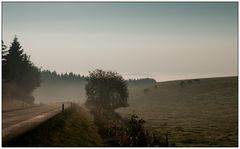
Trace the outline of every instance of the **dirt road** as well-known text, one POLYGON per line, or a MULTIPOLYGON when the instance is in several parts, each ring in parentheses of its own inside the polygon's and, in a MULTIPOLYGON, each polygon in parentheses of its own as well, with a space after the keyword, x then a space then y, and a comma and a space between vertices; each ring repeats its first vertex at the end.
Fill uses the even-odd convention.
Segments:
MULTIPOLYGON (((50 104, 52 105, 47 105, 36 107, 18 110, 13 111, 3 112, 2 117, 2 138, 3 144, 8 141, 19 135, 20 135, 33 128, 50 118, 55 115, 61 112, 62 110, 62 104, 50 104)), ((71 105, 69 104, 65 104, 65 109, 69 107, 71 105)))

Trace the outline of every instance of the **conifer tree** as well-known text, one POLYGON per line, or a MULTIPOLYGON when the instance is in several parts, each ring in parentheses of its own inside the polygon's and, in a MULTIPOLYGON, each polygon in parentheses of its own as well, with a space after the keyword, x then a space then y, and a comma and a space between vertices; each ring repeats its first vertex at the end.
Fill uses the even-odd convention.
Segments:
POLYGON ((16 84, 18 84, 21 76, 21 65, 23 57, 23 50, 18 41, 18 37, 17 39, 16 35, 9 49, 9 53, 6 56, 6 79, 16 84))
MULTIPOLYGON (((4 56, 5 60, 4 71, 5 80, 7 80, 8 84, 15 86, 15 90, 11 89, 12 90, 5 89, 5 92, 9 92, 10 95, 11 93, 11 98, 17 98, 26 100, 28 102, 32 103, 34 99, 32 95, 31 95, 33 91, 35 88, 40 86, 40 81, 41 83, 40 76, 40 69, 35 66, 30 60, 30 58, 27 54, 23 53, 23 50, 19 42, 17 37, 15 37, 10 47, 8 53, 4 56)), ((6 88, 6 86, 3 87, 6 88)))

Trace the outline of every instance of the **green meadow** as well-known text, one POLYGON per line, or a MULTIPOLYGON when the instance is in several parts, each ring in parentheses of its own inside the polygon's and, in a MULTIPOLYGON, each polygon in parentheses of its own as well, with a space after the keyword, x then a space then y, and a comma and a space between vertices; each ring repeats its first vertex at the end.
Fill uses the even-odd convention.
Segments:
POLYGON ((174 81, 162 82, 149 85, 135 85, 129 86, 129 107, 117 109, 118 114, 119 113, 124 117, 128 117, 130 113, 135 113, 148 122, 145 124, 149 129, 157 131, 161 134, 168 134, 171 140, 175 142, 177 146, 237 146, 238 144, 238 77, 224 77, 222 78, 216 78, 174 81))

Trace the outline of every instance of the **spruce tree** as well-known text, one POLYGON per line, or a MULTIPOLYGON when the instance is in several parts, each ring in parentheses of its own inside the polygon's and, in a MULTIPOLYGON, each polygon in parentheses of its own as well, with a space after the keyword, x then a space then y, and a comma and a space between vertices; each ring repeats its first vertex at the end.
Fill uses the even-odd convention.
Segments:
MULTIPOLYGON (((18 41, 17 37, 15 37, 10 47, 8 52, 5 57, 6 58, 5 67, 5 75, 6 79, 11 86, 14 86, 14 89, 6 90, 4 90, 10 94, 11 94, 11 98, 22 99, 30 103, 33 103, 34 97, 33 99, 32 93, 35 88, 40 86, 40 81, 41 83, 40 76, 40 69, 35 66, 30 60, 30 58, 27 54, 23 53, 23 49, 18 41)), ((6 88, 6 86, 3 87, 6 88)))
POLYGON ((6 56, 6 68, 5 66, 6 70, 6 79, 11 82, 18 85, 22 74, 21 73, 21 65, 23 57, 23 50, 19 42, 18 43, 18 39, 15 35, 15 37, 9 49, 9 53, 6 56))

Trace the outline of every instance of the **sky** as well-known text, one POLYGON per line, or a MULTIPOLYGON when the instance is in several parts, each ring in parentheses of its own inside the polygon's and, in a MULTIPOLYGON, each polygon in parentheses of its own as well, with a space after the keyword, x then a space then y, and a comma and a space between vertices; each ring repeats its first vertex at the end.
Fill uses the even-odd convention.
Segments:
POLYGON ((44 69, 55 70, 60 73, 63 72, 73 72, 87 75, 88 71, 96 69, 111 70, 119 72, 126 78, 151 77, 159 81, 193 78, 232 76, 237 75, 238 41, 237 37, 238 33, 238 7, 237 2, 220 3, 218 2, 196 3, 178 3, 156 2, 152 3, 142 2, 113 2, 97 3, 92 2, 58 3, 2 2, 2 40, 9 47, 16 34, 20 43, 35 65, 44 69))

